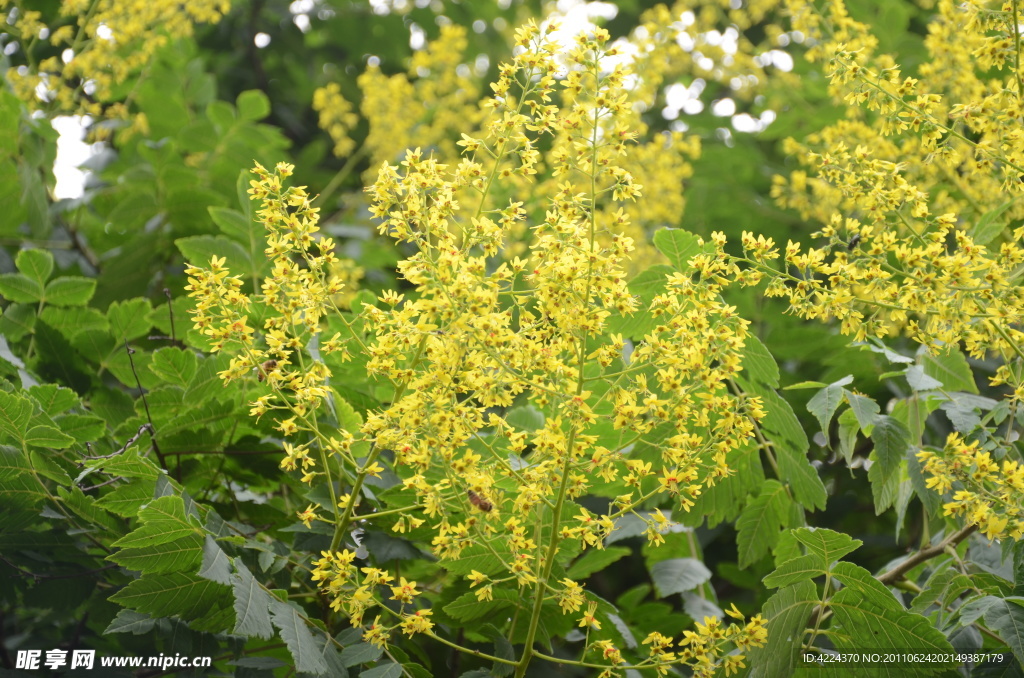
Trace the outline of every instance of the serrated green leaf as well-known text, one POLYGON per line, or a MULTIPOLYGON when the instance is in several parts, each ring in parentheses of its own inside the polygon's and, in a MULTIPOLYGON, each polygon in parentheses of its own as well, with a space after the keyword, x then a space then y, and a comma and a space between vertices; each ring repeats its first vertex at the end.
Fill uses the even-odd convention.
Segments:
POLYGON ((226 605, 229 588, 193 574, 177 572, 168 574, 144 575, 113 595, 108 599, 125 607, 157 617, 165 617, 177 615, 186 620, 196 619, 204 615, 213 607, 230 609, 230 605, 226 605))
POLYGON ((54 264, 53 256, 49 251, 42 249, 23 249, 18 252, 15 261, 17 269, 28 278, 38 283, 42 287, 53 272, 54 264))
POLYGON ((139 518, 142 523, 137 529, 114 542, 113 546, 120 548, 138 548, 171 542, 188 536, 201 534, 201 528, 190 521, 187 516, 182 498, 178 496, 165 496, 154 500, 139 512, 139 518))
POLYGON ((768 636, 771 640, 764 646, 752 649, 747 653, 751 678, 776 678, 793 675, 797 651, 801 648, 807 622, 813 610, 819 603, 816 587, 810 581, 803 581, 781 589, 766 602, 763 609, 763 614, 767 621, 768 636))
POLYGON ((360 673, 360 678, 400 678, 403 674, 403 669, 402 665, 394 662, 388 662, 360 673))
POLYGON ((880 410, 879 404, 871 398, 866 396, 854 393, 848 390, 844 389, 844 395, 852 410, 861 429, 866 435, 870 435, 873 428, 876 416, 879 414, 880 410))
POLYGON ((923 353, 920 357, 920 361, 924 374, 941 382, 945 391, 957 391, 975 394, 979 393, 971 368, 963 354, 956 347, 950 346, 945 348, 943 352, 936 355, 929 353, 923 353))
POLYGON ((175 243, 177 247, 191 264, 199 267, 208 268, 213 257, 224 258, 226 267, 231 275, 251 276, 253 263, 244 248, 234 240, 221 236, 202 235, 176 239, 175 243))
POLYGON ((1003 641, 1008 645, 1019 662, 1024 666, 1024 609, 1020 600, 1001 600, 989 607, 985 613, 985 621, 987 626, 998 634, 1003 641))
POLYGON ((363 642, 356 642, 345 647, 341 653, 341 659, 344 666, 348 667, 375 662, 383 655, 383 649, 372 644, 363 642))
POLYGON ((271 107, 269 98, 263 91, 254 89, 241 92, 236 99, 236 106, 240 119, 248 121, 256 121, 261 120, 270 114, 271 107))
MULTIPOLYGON (((233 584, 234 580, 231 573, 231 560, 212 536, 208 534, 204 536, 202 563, 198 576, 223 584, 233 584)), ((211 510, 210 515, 216 515, 211 510)))
POLYGON ((107 559, 128 569, 147 574, 156 574, 192 571, 199 565, 202 557, 202 540, 198 534, 190 534, 183 538, 172 541, 159 543, 139 548, 124 548, 110 555, 107 559))
POLYGON ((532 405, 526 405, 513 408, 506 413, 504 421, 517 430, 532 432, 544 427, 545 418, 544 414, 538 409, 532 405))
POLYGON ((236 574, 233 578, 232 587, 234 598, 234 607, 236 619, 234 633, 246 636, 254 636, 265 639, 271 638, 274 634, 269 611, 270 607, 275 601, 280 602, 261 588, 247 568, 236 559, 236 574))
POLYGON ((831 569, 833 577, 837 578, 846 588, 858 591, 864 599, 884 608, 903 611, 903 604, 894 596, 892 592, 866 569, 849 562, 835 562, 831 569))
POLYGON ((47 414, 54 416, 81 405, 81 401, 75 392, 70 389, 53 384, 42 384, 33 386, 28 389, 29 395, 36 400, 47 414))
POLYGON ((62 485, 70 485, 71 481, 70 477, 65 470, 58 465, 52 460, 47 457, 48 453, 37 450, 32 450, 29 454, 30 464, 37 474, 54 481, 62 485))
POLYGON ((118 633, 132 633, 136 635, 147 633, 153 629, 158 621, 146 614, 127 609, 121 609, 104 631, 103 634, 118 633))
POLYGON ((777 363, 765 345, 756 337, 756 336, 750 335, 744 339, 745 346, 743 351, 742 366, 743 372, 747 378, 770 388, 778 388, 780 373, 777 363))
POLYGON ((736 523, 738 533, 737 537, 738 561, 741 568, 748 566, 763 557, 777 541, 780 529, 785 525, 791 501, 784 486, 774 480, 767 480, 760 493, 742 512, 736 523))
POLYGON ((704 251, 704 247, 700 246, 698 236, 682 229, 664 228, 654 233, 653 242, 655 246, 672 264, 678 271, 685 272, 690 269, 689 260, 694 256, 704 251))
POLYGON ((136 298, 110 304, 107 315, 111 333, 114 337, 117 349, 123 349, 122 344, 124 340, 130 341, 145 335, 153 328, 149 319, 152 309, 150 300, 142 298, 136 298))
POLYGON ((0 296, 9 301, 21 303, 36 303, 43 297, 43 289, 40 283, 19 273, 0 274, 0 296))
POLYGON ((326 673, 329 668, 321 653, 321 649, 306 623, 292 606, 284 602, 274 598, 270 605, 272 623, 279 629, 280 634, 293 658, 296 671, 318 674, 326 673))
POLYGON ((57 493, 65 507, 95 527, 101 528, 113 534, 117 534, 124 530, 122 525, 101 507, 97 506, 95 501, 92 497, 85 494, 76 485, 69 488, 61 486, 57 488, 57 493))
MULTIPOLYGON (((841 589, 830 599, 830 606, 837 624, 842 628, 842 633, 830 635, 838 650, 851 652, 868 647, 881 652, 922 652, 940 654, 952 653, 952 648, 942 633, 925 617, 903 610, 901 605, 893 599, 895 605, 880 604, 866 598, 862 590, 852 587, 841 589)), ((901 675, 930 675, 952 668, 952 664, 944 664, 936 662, 901 666, 901 675)))
POLYGON ((106 333, 109 328, 109 324, 105 316, 96 309, 87 307, 73 307, 61 308, 54 306, 46 306, 38 317, 71 341, 80 333, 91 330, 96 330, 106 333))
POLYGON ((478 600, 476 592, 471 591, 459 597, 444 607, 444 612, 453 618, 462 622, 469 622, 489 616, 499 611, 516 607, 520 604, 520 597, 517 592, 495 587, 492 591, 493 596, 492 600, 478 600))
POLYGON ((157 375, 164 382, 180 386, 184 388, 188 387, 197 370, 197 360, 194 353, 177 347, 164 347, 154 352, 149 367, 150 371, 157 375))
POLYGON ((807 554, 792 559, 785 562, 774 571, 763 579, 764 585, 769 588, 778 588, 787 586, 825 574, 826 570, 821 567, 820 559, 817 555, 807 554))
POLYGON ((71 437, 52 427, 47 425, 38 425, 29 429, 25 435, 25 443, 31 446, 50 449, 64 449, 74 444, 75 440, 71 437))
POLYGON ((566 573, 567 577, 576 581, 583 581, 592 574, 603 570, 611 564, 632 553, 631 549, 624 547, 613 547, 601 549, 589 549, 573 563, 566 573))
POLYGON ((154 484, 153 480, 145 480, 136 478, 125 484, 119 485, 96 501, 97 506, 123 517, 133 517, 137 516, 142 505, 148 503, 153 498, 154 484))
POLYGON ((94 294, 96 287, 96 280, 82 277, 68 277, 56 278, 47 284, 43 293, 43 299, 46 303, 61 307, 74 306, 83 306, 87 304, 94 294))
POLYGON ((695 558, 673 558, 655 563, 650 569, 651 577, 659 598, 663 598, 669 595, 693 590, 705 583, 711 578, 711 573, 701 561, 695 558))
POLYGON ((904 425, 892 417, 885 415, 879 415, 875 421, 875 426, 871 434, 871 438, 874 443, 876 453, 880 467, 881 478, 884 483, 899 467, 900 462, 904 459, 909 442, 910 434, 904 425))
POLYGON ((7 443, 16 442, 20 445, 24 440, 28 424, 32 414, 32 403, 22 396, 0 391, 0 443, 7 443))
POLYGON ((78 442, 94 442, 101 438, 106 432, 106 423, 98 417, 90 415, 72 415, 57 416, 54 421, 62 432, 78 442))
POLYGON ((828 440, 830 422, 843 398, 845 390, 843 386, 847 385, 853 381, 852 375, 826 386, 813 396, 807 405, 807 409, 818 420, 823 434, 828 440))
POLYGON ((997 237, 1007 226, 1007 221, 998 219, 1018 200, 1014 198, 985 213, 979 219, 971 228, 968 233, 976 245, 987 245, 997 237))
POLYGON ((826 529, 799 528, 792 531, 794 538, 799 542, 812 554, 819 558, 819 564, 822 569, 830 568, 832 564, 858 548, 864 543, 860 540, 855 539, 844 533, 840 533, 826 529))
POLYGON ((225 386, 218 373, 227 368, 228 360, 222 353, 215 356, 205 356, 200 360, 195 374, 191 380, 183 395, 183 401, 197 405, 204 403, 224 392, 225 386))

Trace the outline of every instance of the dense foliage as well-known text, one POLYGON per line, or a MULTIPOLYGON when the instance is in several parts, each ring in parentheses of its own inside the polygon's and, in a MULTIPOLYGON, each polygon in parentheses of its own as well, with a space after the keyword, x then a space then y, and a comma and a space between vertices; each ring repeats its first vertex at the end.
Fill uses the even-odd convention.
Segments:
POLYGON ((6 80, 0 98, 0 476, 0 664, 14 675, 38 675, 24 651, 92 648, 100 655, 208 655, 214 666, 176 673, 249 676, 838 675, 1019 676, 1024 655, 1024 410, 1024 203, 1024 94, 1018 2, 896 2, 769 0, 647 7, 641 2, 551 7, 522 3, 81 1, 58 3, 3 2, 6 80), (59 123, 74 115, 94 148, 81 197, 57 198, 54 171, 59 123), (804 666, 806 656, 862 656, 858 665, 804 666))

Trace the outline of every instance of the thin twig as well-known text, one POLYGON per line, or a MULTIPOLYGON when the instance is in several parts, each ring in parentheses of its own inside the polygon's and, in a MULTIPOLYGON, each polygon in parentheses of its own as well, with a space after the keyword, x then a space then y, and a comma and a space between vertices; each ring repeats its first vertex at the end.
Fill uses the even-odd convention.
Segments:
POLYGON ((140 426, 136 434, 129 438, 122 447, 107 455, 86 456, 85 459, 93 460, 98 459, 110 459, 125 452, 128 448, 138 440, 144 432, 150 432, 151 437, 153 434, 153 428, 151 423, 147 423, 140 426))
POLYGON ((923 549, 913 554, 892 569, 876 577, 878 581, 886 585, 891 585, 903 578, 905 574, 920 564, 945 552, 947 548, 954 547, 973 533, 978 529, 978 525, 969 525, 951 535, 938 544, 923 549))
POLYGON ((135 352, 128 344, 127 339, 125 339, 124 344, 132 372, 136 382, 146 413, 148 422, 151 441, 151 447, 157 456, 161 468, 167 468, 164 458, 157 443, 155 427, 153 425, 152 419, 145 392, 142 386, 137 373, 132 356, 135 352))

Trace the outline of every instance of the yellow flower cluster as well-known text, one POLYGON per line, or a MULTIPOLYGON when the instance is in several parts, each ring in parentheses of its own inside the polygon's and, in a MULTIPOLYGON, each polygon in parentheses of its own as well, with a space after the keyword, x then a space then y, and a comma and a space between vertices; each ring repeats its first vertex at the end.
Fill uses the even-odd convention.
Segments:
MULTIPOLYGON (((636 133, 628 127, 630 66, 617 60, 604 30, 581 36, 564 58, 535 23, 517 31, 515 56, 492 86, 481 137, 463 136, 464 157, 455 165, 413 149, 397 166, 384 162, 368 194, 381 231, 417 250, 399 264, 399 272, 416 294, 383 293, 377 306, 363 304, 359 320, 373 336, 365 340, 350 324, 345 338, 319 339, 328 316, 346 319, 333 303, 341 283, 332 275, 333 243, 317 236, 317 214, 303 188, 284 187, 292 168, 283 163, 272 173, 257 165, 251 196, 260 201, 274 270, 251 300, 240 293, 244 283, 224 272, 222 262, 188 269, 195 321, 219 348, 240 348, 222 378, 237 379, 257 370, 270 392, 253 403, 253 414, 281 410, 278 428, 288 439, 283 468, 303 471, 305 482, 332 483, 338 472, 347 495, 333 497, 335 538, 314 569, 314 578, 335 609, 362 626, 367 611, 387 598, 404 607, 381 606, 395 624, 375 620, 365 632, 366 641, 384 645, 396 627, 409 634, 430 632, 429 612, 415 608, 417 585, 381 569, 356 567, 352 551, 340 547, 354 521, 375 515, 356 511, 365 477, 382 473, 386 458, 401 481, 402 507, 387 510, 397 531, 418 531, 441 561, 458 560, 471 547, 491 557, 501 572, 468 576, 480 600, 491 600, 497 586, 533 592, 525 645, 532 649, 543 600, 553 594, 566 615, 587 606, 583 624, 599 624, 595 604, 572 579, 555 580, 555 557, 568 544, 600 549, 619 520, 660 495, 687 511, 703 489, 729 474, 729 453, 747 443, 762 412, 756 399, 731 393, 730 380, 738 372, 748 324, 721 300, 722 287, 739 272, 718 235, 692 263, 693 272, 673 274, 647 310, 657 323, 630 352, 623 337, 606 335, 610 315, 630 315, 640 306, 627 287, 625 269, 634 240, 621 232, 630 221, 619 205, 638 199, 642 187, 622 162, 636 133), (361 349, 367 372, 391 403, 367 413, 363 425, 329 436, 317 419, 317 408, 328 403, 330 370, 306 348, 315 343, 320 351, 361 349), (599 480, 622 488, 606 514, 595 515, 574 503, 599 480), (502 179, 533 186, 530 206, 497 188, 502 179), (530 248, 508 258, 509 233, 525 226, 530 248), (521 427, 509 413, 520 407, 544 417, 536 428, 521 427), (259 307, 262 330, 249 329, 247 311, 259 307), (641 456, 630 451, 647 437, 652 441, 641 456)), ((725 643, 745 647, 764 642, 759 621, 726 630, 711 620, 672 654, 659 644, 660 664, 688 663, 703 671, 720 659, 731 666, 742 660, 720 656, 725 643)), ((670 521, 660 510, 648 518, 648 539, 657 544, 670 521)), ((623 660, 612 644, 595 643, 609 671, 623 660)), ((299 516, 306 523, 321 519, 312 506, 299 516)))
MULTIPOLYGON (((4 0, 0 4, 6 12, 5 30, 14 33, 28 62, 8 68, 5 78, 17 96, 32 108, 118 119, 128 119, 128 111, 114 93, 117 86, 128 81, 150 62, 156 52, 173 39, 192 35, 196 23, 216 23, 230 8, 230 0, 193 0, 183 3, 167 0, 65 0, 47 26, 40 11, 25 11, 16 3, 4 0), (35 47, 41 40, 63 50, 62 56, 53 56, 36 63, 33 57, 35 47)), ((140 129, 145 130, 145 119, 138 119, 133 122, 140 129)))
MULTIPOLYGON (((1006 387, 1006 397, 1014 412, 1024 398, 1024 383, 1019 366, 1024 362, 1024 297, 1019 279, 1024 272, 1024 200, 1024 132, 1019 125, 1024 105, 1024 80, 1019 61, 1019 8, 1012 2, 938 2, 923 45, 929 56, 912 72, 905 72, 891 55, 878 52, 879 44, 866 25, 851 18, 841 0, 829 0, 822 9, 803 0, 787 0, 785 6, 793 27, 812 39, 806 57, 824 63, 832 94, 847 110, 843 119, 800 141, 787 140, 785 147, 803 166, 786 177, 776 177, 771 193, 781 206, 796 209, 805 220, 819 223, 823 245, 808 250, 790 241, 781 255, 773 242, 744 233, 741 283, 751 285, 767 280, 766 295, 787 298, 791 311, 805 318, 838 319, 842 333, 861 339, 902 334, 938 353, 951 345, 962 345, 976 359, 993 353, 1003 359, 989 383, 1006 387)), ((1003 458, 1000 463, 953 435, 942 454, 925 451, 919 455, 930 475, 927 485, 942 494, 955 490, 945 514, 963 516, 990 538, 1021 537, 1020 508, 1024 503, 1018 462, 1003 458)))
POLYGON ((979 526, 980 532, 990 539, 1020 539, 1024 534, 1024 504, 1020 501, 1024 493, 1024 465, 1012 459, 995 460, 989 451, 981 449, 978 441, 967 443, 959 434, 951 433, 942 451, 938 453, 927 450, 921 451, 917 455, 924 465, 924 470, 931 476, 925 481, 928 487, 943 495, 953 492, 953 500, 943 505, 945 516, 963 516, 968 524, 979 526))
POLYGON ((333 151, 336 156, 343 157, 349 156, 355 148, 355 142, 351 139, 350 134, 359 121, 359 117, 354 111, 352 104, 343 97, 340 86, 336 83, 331 83, 315 90, 312 104, 313 108, 319 115, 318 123, 321 129, 327 132, 334 143, 333 151))

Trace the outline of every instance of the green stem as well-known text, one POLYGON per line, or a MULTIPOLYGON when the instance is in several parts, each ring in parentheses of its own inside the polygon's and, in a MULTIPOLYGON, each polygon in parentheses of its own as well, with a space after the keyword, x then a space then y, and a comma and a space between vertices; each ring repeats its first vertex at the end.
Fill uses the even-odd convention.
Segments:
MULTIPOLYGON (((362 468, 358 470, 344 513, 337 523, 330 547, 329 552, 336 551, 344 535, 352 521, 356 502, 368 472, 379 456, 381 451, 375 443, 362 468)), ((412 362, 413 367, 417 364, 425 348, 428 334, 423 336, 412 362)), ((409 382, 408 378, 394 394, 393 402, 399 402, 409 382)))

